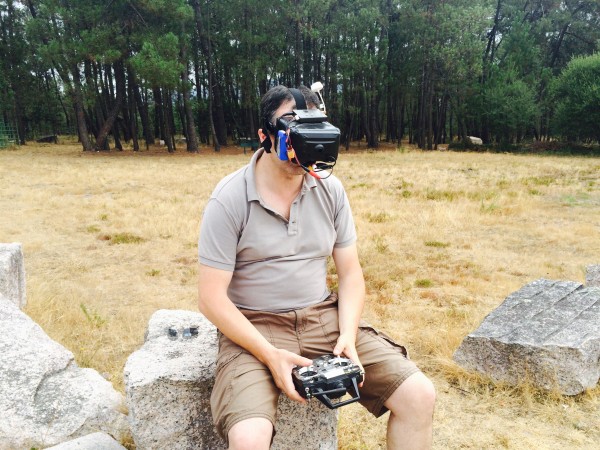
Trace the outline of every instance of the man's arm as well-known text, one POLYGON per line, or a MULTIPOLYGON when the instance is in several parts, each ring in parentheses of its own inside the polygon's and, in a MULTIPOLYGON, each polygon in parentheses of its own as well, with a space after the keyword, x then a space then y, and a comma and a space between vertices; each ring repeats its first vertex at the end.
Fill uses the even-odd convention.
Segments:
POLYGON ((247 350, 268 367, 272 374, 276 384, 290 399, 302 402, 306 401, 296 392, 291 375, 292 370, 296 365, 309 366, 313 361, 283 349, 279 349, 270 344, 236 307, 227 295, 227 289, 232 277, 232 272, 214 268, 201 264, 199 265, 198 302, 199 310, 210 321, 226 336, 234 342, 247 350))
POLYGON ((338 275, 339 319, 340 336, 334 349, 334 354, 338 355, 342 353, 355 362, 360 364, 358 356, 356 352, 355 344, 359 321, 363 311, 365 296, 365 284, 362 269, 359 261, 356 244, 353 244, 349 246, 341 248, 334 248, 333 253, 333 257, 338 275))

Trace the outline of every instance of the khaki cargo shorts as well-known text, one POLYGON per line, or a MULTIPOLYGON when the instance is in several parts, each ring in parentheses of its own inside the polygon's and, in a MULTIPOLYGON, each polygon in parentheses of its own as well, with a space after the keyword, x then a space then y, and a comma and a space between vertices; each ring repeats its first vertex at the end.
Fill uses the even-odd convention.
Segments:
MULTIPOLYGON (((273 381, 269 369, 248 352, 219 332, 219 352, 217 360, 216 377, 211 397, 211 408, 214 422, 218 431, 225 440, 232 426, 243 419, 265 417, 275 426, 277 403, 280 392, 273 381)), ((323 302, 303 309, 280 313, 245 310, 240 310, 271 344, 311 359, 326 354, 331 354, 339 336, 338 321, 337 294, 333 293, 323 302)), ((361 322, 357 336, 356 349, 366 374, 366 380, 360 391, 360 403, 378 418, 387 411, 383 404, 404 380, 419 370, 415 364, 408 359, 406 349, 365 323, 361 322)))

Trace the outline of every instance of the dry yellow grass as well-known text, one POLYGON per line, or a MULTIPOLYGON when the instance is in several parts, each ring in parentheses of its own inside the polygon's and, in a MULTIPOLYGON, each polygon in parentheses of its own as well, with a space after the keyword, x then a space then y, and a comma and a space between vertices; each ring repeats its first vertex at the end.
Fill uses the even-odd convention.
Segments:
MULTIPOLYGON (((359 249, 369 290, 365 317, 408 346, 412 356, 435 382, 438 391, 434 443, 435 449, 564 449, 597 449, 600 438, 600 388, 572 398, 537 391, 526 384, 519 387, 494 385, 482 377, 466 373, 452 362, 452 353, 468 333, 511 292, 540 277, 583 282, 587 265, 600 263, 600 159, 393 150, 342 154, 335 172, 344 182, 351 200, 359 235, 359 249)), ((20 149, 0 151, 0 242, 23 242, 27 277, 28 314, 53 338, 72 350, 79 365, 96 368, 123 391, 122 371, 126 358, 142 344, 147 321, 158 308, 196 309, 196 243, 202 209, 217 180, 249 160, 239 149, 216 154, 205 148, 200 155, 140 153, 82 154, 78 145, 29 145, 20 149)), ((341 410, 340 449, 384 449, 385 420, 374 420, 354 404, 341 410)))

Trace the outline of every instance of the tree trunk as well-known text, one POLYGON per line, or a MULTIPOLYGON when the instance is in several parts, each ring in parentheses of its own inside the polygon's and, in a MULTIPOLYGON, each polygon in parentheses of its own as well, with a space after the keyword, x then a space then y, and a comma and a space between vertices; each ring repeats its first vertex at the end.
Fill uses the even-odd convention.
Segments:
MULTIPOLYGON (((301 83, 302 59, 301 44, 301 36, 300 23, 299 19, 296 19, 293 24, 294 36, 294 83, 295 87, 299 86, 301 83)), ((299 0, 295 0, 295 9, 298 10, 299 6, 299 0)))
POLYGON ((164 118, 165 130, 165 137, 164 137, 169 153, 174 153, 175 149, 174 138, 175 131, 174 124, 172 102, 172 97, 171 93, 169 89, 164 89, 162 97, 163 101, 164 118))
POLYGON ((362 80, 360 91, 361 98, 360 109, 360 115, 361 119, 360 124, 361 125, 366 138, 367 147, 371 147, 372 140, 371 129, 369 122, 369 114, 370 110, 365 86, 364 84, 364 80, 362 80))
POLYGON ((190 0, 194 11, 194 15, 200 43, 200 47, 207 64, 208 77, 209 81, 208 87, 209 103, 209 117, 211 122, 210 126, 212 134, 214 147, 215 151, 220 151, 220 145, 227 145, 227 138, 221 92, 219 84, 215 81, 215 77, 209 31, 205 31, 202 13, 199 0, 190 0), (216 116, 216 124, 214 116, 216 116))
MULTIPOLYGON (((76 115, 79 139, 82 144, 84 151, 92 151, 93 147, 90 141, 84 112, 82 90, 80 76, 78 67, 74 66, 72 69, 73 81, 73 102, 76 115)), ((68 77, 64 77, 63 82, 68 79, 68 77)))
POLYGON ((131 135, 133 143, 133 151, 139 151, 139 149, 137 119, 136 105, 134 95, 134 87, 131 82, 130 72, 127 74, 129 75, 127 87, 128 89, 128 99, 129 121, 129 128, 131 131, 131 135))
POLYGON ((104 148, 108 134, 113 127, 115 121, 118 113, 122 105, 125 80, 123 61, 119 60, 114 65, 116 83, 121 85, 123 87, 117 89, 115 102, 100 130, 96 140, 95 149, 98 151, 104 148))
POLYGON ((160 140, 164 141, 166 140, 165 125, 165 115, 163 110, 163 106, 162 93, 160 88, 156 87, 153 90, 153 94, 155 106, 155 131, 156 135, 160 140))
POLYGON ((126 76, 123 71, 123 81, 122 85, 118 82, 116 86, 117 90, 121 89, 123 90, 122 97, 123 97, 121 111, 122 117, 123 119, 120 124, 123 130, 123 135, 125 142, 129 142, 132 138, 133 132, 131 128, 130 111, 130 107, 131 103, 129 97, 129 91, 128 87, 126 83, 126 76))
POLYGON ((19 145, 26 145, 25 124, 23 116, 23 108, 21 104, 19 92, 20 92, 19 88, 13 85, 12 89, 15 95, 14 104, 14 113, 16 124, 17 138, 19 145))
POLYGON ((199 149, 198 146, 198 141, 194 119, 193 112, 191 105, 188 83, 188 77, 187 62, 186 64, 186 69, 182 75, 182 88, 183 104, 186 120, 186 141, 187 151, 197 153, 199 149))
POLYGON ((143 101, 134 71, 130 67, 128 70, 129 80, 129 84, 131 88, 137 109, 140 115, 140 119, 142 126, 142 130, 146 144, 146 149, 148 149, 150 145, 154 145, 155 138, 153 132, 148 111, 148 107, 147 103, 143 101))
POLYGON ((404 134, 405 124, 405 111, 406 107, 405 100, 405 95, 403 95, 401 101, 399 109, 399 116, 398 123, 399 121, 398 132, 398 144, 401 145, 404 134))
MULTIPOLYGON (((208 144, 209 140, 208 139, 207 134, 209 134, 207 130, 206 122, 202 120, 203 115, 205 110, 203 98, 202 97, 203 85, 201 81, 201 69, 199 60, 198 55, 198 49, 194 49, 194 70, 196 87, 197 115, 198 119, 200 142, 208 144)), ((196 35, 195 45, 197 45, 197 41, 198 37, 196 35)))

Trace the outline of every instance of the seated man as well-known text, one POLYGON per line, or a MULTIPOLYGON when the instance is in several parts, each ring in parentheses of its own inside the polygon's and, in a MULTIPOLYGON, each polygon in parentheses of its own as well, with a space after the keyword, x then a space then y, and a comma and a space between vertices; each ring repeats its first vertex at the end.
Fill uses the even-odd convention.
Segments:
POLYGON ((312 358, 331 353, 347 357, 363 367, 366 375, 360 389, 361 403, 377 418, 389 410, 387 441, 388 448, 422 449, 431 447, 433 412, 435 393, 432 383, 408 358, 405 348, 360 321, 365 295, 365 284, 357 253, 355 228, 348 199, 340 181, 333 175, 320 180, 308 175, 306 169, 291 161, 278 159, 273 132, 267 131, 278 119, 296 108, 296 101, 290 90, 282 85, 269 90, 261 100, 261 122, 268 126, 258 131, 263 147, 254 154, 249 164, 226 177, 218 184, 205 208, 199 242, 199 310, 219 329, 219 352, 211 405, 215 425, 231 449, 269 449, 272 440, 278 397, 281 391, 292 400, 306 402, 295 390, 291 374, 294 366, 310 366, 312 358), (338 293, 329 291, 326 281, 328 256, 333 257, 338 277, 338 293))

